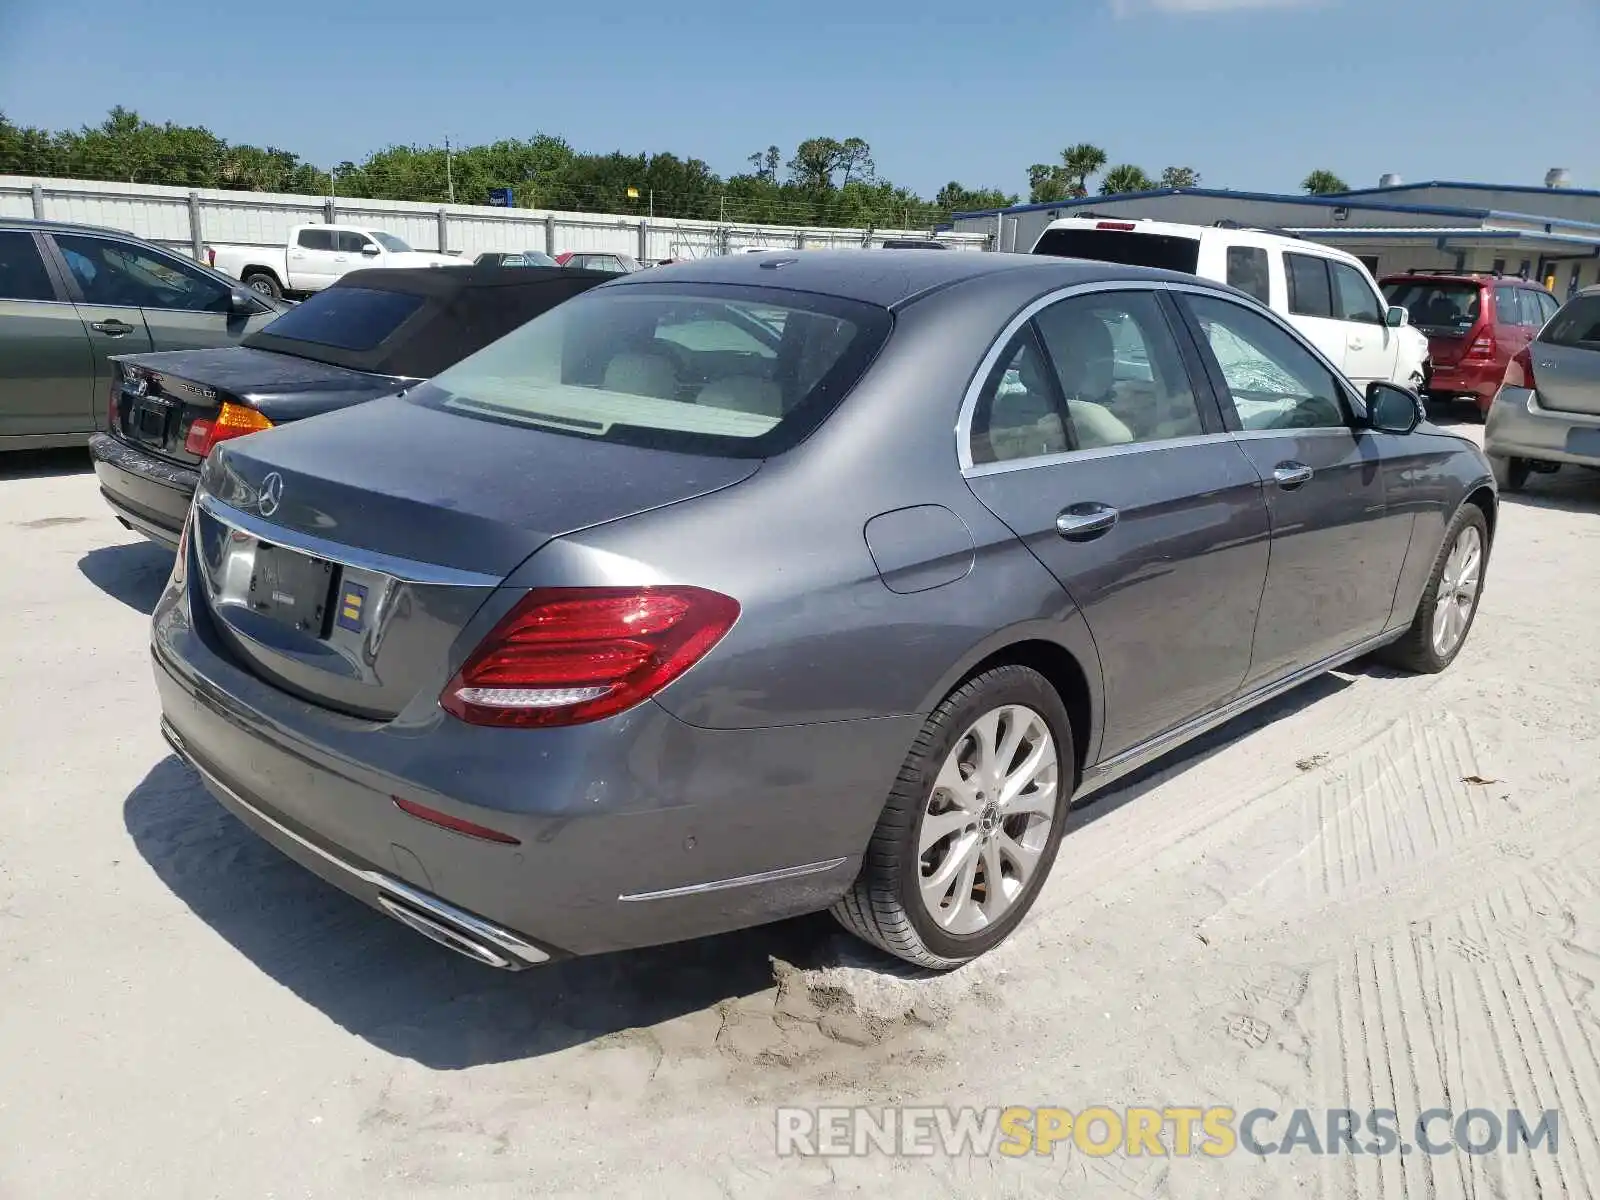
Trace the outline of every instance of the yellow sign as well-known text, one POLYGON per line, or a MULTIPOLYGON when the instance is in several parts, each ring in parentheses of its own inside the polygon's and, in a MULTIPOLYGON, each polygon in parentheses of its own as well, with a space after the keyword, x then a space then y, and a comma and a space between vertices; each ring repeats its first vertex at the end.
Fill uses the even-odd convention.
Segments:
POLYGON ((628 198, 633 199, 638 199, 640 194, 638 189, 634 187, 628 187, 626 193, 628 198))

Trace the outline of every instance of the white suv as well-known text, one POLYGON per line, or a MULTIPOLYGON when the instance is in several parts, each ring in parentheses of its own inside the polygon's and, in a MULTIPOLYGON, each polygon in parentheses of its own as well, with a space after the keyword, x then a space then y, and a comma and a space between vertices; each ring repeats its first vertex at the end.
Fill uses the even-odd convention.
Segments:
POLYGON ((1373 381, 1392 382, 1415 390, 1423 385, 1430 348, 1426 336, 1410 325, 1406 309, 1388 306, 1366 266, 1348 253, 1289 235, 1250 229, 1200 226, 1154 221, 1079 216, 1057 220, 1044 229, 1032 253, 1177 270, 1226 283, 1249 294, 1293 324, 1362 390, 1373 381))

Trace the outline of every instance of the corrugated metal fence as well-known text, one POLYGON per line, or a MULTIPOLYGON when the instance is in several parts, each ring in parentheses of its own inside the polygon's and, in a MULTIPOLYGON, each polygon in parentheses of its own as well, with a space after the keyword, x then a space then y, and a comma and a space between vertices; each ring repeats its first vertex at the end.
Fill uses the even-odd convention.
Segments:
MULTIPOLYGON (((752 245, 785 248, 859 247, 889 238, 926 236, 926 231, 753 225, 615 215, 218 190, 0 175, 0 217, 37 217, 117 228, 198 257, 205 243, 282 247, 295 225, 321 222, 365 225, 391 232, 418 249, 457 253, 469 261, 483 251, 541 250, 553 254, 564 251, 609 250, 648 260, 709 257, 752 245)), ((988 238, 981 234, 941 233, 939 238, 957 249, 984 250, 988 238)))

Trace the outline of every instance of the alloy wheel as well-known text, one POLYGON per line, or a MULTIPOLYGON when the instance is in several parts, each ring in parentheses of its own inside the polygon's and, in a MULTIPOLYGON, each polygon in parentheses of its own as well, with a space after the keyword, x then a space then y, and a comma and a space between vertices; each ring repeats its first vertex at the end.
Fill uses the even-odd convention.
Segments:
POLYGON ((1442 658, 1448 658, 1459 646, 1466 632, 1481 583, 1483 559, 1483 542, 1479 531, 1474 525, 1466 525, 1460 532, 1449 553, 1439 582, 1432 628, 1433 649, 1442 658))
POLYGON ((926 910, 941 929, 955 937, 979 932, 1005 917, 1027 889, 1049 840, 1060 786, 1059 758, 1055 740, 1043 716, 1024 705, 1005 705, 986 712, 957 740, 940 769, 925 808, 918 833, 919 891, 926 910))

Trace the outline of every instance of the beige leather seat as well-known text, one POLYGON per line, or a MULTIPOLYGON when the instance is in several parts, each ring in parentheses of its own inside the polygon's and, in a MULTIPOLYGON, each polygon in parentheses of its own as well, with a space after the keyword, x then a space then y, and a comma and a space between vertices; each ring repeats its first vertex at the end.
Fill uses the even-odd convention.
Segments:
POLYGON ((719 379, 703 387, 696 396, 696 404, 778 418, 784 415, 782 390, 776 382, 756 376, 741 375, 719 379))
POLYGON ((606 367, 602 384, 606 390, 644 396, 667 399, 677 398, 679 384, 676 369, 671 360, 663 356, 634 352, 622 352, 613 357, 606 367))

